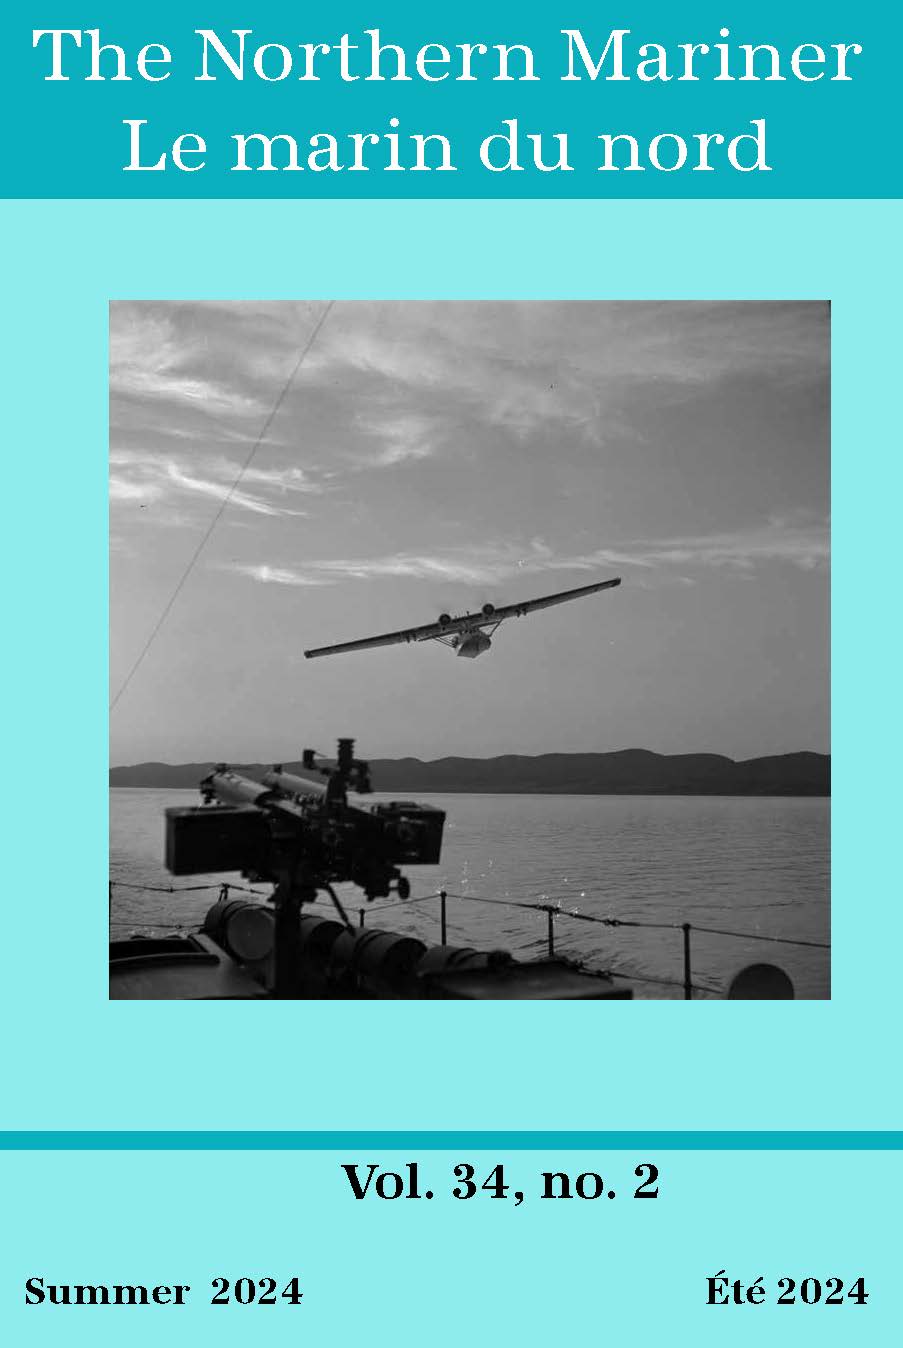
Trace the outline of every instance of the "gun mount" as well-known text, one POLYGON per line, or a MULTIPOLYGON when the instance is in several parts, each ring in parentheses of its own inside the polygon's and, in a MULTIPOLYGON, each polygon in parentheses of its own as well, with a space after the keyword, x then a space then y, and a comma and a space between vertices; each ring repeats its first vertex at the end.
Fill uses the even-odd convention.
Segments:
POLYGON ((275 994, 288 996, 301 954, 299 931, 302 906, 313 901, 321 889, 330 896, 346 928, 351 926, 333 885, 350 882, 362 889, 368 901, 394 892, 406 899, 411 887, 400 866, 439 864, 445 815, 441 810, 407 801, 384 802, 365 808, 348 803, 348 792, 368 793, 371 789, 368 764, 354 757, 354 740, 339 739, 336 762, 318 762, 314 750, 304 750, 302 768, 325 777, 325 782, 284 771, 279 763, 258 782, 220 764, 200 784, 203 805, 166 810, 166 867, 174 876, 239 871, 250 880, 272 882, 275 923, 275 994))

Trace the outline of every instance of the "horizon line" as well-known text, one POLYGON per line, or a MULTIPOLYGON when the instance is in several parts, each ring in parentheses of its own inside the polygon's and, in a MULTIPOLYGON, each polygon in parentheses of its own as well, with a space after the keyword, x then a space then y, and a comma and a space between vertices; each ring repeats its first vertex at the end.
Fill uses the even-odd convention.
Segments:
MULTIPOLYGON (((615 756, 625 754, 648 754, 657 758, 713 757, 735 764, 747 763, 767 759, 798 756, 807 754, 822 758, 831 758, 831 750, 797 749, 753 755, 749 757, 734 758, 727 754, 711 750, 699 750, 665 753, 636 746, 612 750, 546 750, 535 753, 523 753, 512 751, 484 756, 463 754, 444 754, 437 758, 420 758, 412 754, 385 754, 368 757, 368 763, 412 761, 426 765, 452 760, 489 763, 504 758, 536 759, 550 757, 575 758, 615 756)), ((209 763, 251 764, 271 762, 270 758, 251 759, 231 756, 224 759, 205 757, 174 762, 162 759, 145 759, 128 763, 108 764, 108 772, 155 765, 163 767, 177 768, 209 763)), ((290 762, 301 761, 283 757, 272 762, 290 762)))

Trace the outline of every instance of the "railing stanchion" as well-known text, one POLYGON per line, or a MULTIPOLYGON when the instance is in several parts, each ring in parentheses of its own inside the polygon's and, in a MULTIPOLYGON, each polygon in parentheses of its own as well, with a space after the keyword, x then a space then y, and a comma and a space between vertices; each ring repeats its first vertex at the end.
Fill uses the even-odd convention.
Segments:
POLYGON ((439 892, 440 904, 440 943, 443 945, 447 944, 447 923, 446 906, 447 892, 443 889, 439 892))
POLYGON ((690 935, 691 923, 682 923, 683 939, 684 983, 684 1000, 692 1000, 691 952, 690 935))
POLYGON ((554 910, 550 905, 547 910, 548 926, 548 953, 549 957, 554 957, 554 910))

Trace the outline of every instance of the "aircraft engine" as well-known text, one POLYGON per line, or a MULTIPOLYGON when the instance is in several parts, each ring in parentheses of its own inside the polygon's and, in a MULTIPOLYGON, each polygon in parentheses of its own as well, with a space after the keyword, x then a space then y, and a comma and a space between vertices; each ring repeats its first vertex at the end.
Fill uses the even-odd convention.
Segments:
POLYGON ((495 612, 495 605, 488 603, 482 606, 482 611, 483 615, 488 618, 492 616, 495 612))
POLYGON ((438 622, 440 626, 447 626, 451 621, 451 615, 447 613, 443 613, 439 615, 438 622))

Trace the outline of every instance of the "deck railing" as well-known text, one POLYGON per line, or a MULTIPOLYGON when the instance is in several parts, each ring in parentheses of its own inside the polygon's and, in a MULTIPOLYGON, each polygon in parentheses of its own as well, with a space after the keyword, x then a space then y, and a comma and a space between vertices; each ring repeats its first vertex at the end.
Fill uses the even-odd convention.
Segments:
MULTIPOLYGON (((358 925, 364 928, 367 914, 373 915, 399 907, 410 908, 415 905, 433 900, 439 900, 439 938, 442 945, 447 944, 448 926, 448 900, 517 909, 547 914, 547 950, 550 957, 555 955, 556 920, 562 919, 594 924, 610 928, 631 928, 680 932, 682 936, 682 954, 683 976, 681 981, 630 972, 623 976, 632 980, 682 987, 685 1000, 692 1000, 694 991, 705 992, 712 990, 695 984, 692 977, 692 951, 691 936, 693 932, 736 939, 826 950, 830 950, 830 943, 706 926, 700 924, 648 921, 582 913, 552 902, 529 903, 524 901, 481 897, 477 895, 456 893, 441 889, 430 894, 363 906, 358 909, 358 925)), ((267 899, 263 891, 232 883, 180 886, 150 886, 112 880, 108 883, 111 913, 114 888, 156 893, 219 891, 219 899, 226 900, 232 890, 267 899)), ((113 920, 111 914, 110 927, 126 927, 133 932, 141 929, 198 930, 198 924, 176 924, 168 922, 140 923, 113 920)))

